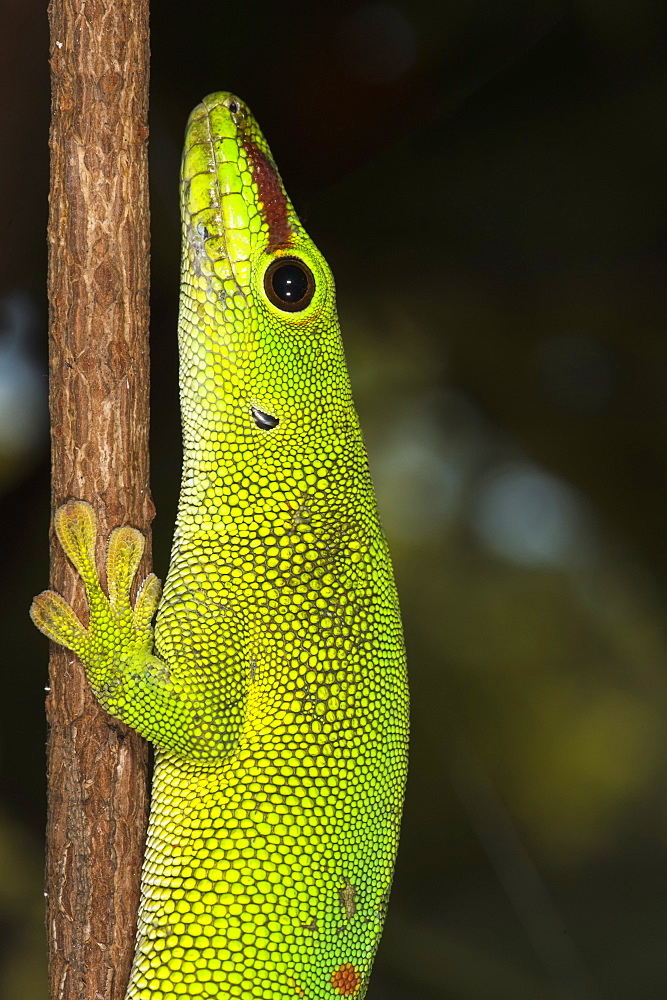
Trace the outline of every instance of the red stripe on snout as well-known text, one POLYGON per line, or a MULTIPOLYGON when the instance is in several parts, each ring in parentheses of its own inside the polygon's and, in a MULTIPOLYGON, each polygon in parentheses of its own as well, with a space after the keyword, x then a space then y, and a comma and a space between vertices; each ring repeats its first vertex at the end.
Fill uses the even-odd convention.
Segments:
POLYGON ((289 246, 293 231, 288 218, 288 203, 276 167, 268 156, 248 139, 243 139, 243 145, 247 154, 262 206, 262 214, 269 230, 269 243, 267 249, 271 251, 289 246))

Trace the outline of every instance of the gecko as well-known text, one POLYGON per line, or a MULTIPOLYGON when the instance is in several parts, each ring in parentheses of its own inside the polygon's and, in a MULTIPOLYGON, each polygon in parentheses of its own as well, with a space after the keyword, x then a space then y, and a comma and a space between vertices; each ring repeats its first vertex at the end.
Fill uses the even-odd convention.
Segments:
POLYGON ((379 521, 363 438, 352 397, 338 321, 332 273, 292 207, 266 140, 244 101, 221 91, 208 96, 193 110, 187 126, 181 169, 182 265, 178 330, 183 444, 182 482, 170 562, 163 593, 155 575, 146 577, 133 604, 130 592, 144 548, 143 534, 127 524, 110 533, 106 555, 106 591, 102 588, 95 559, 96 519, 92 505, 73 498, 55 512, 56 536, 84 582, 90 617, 85 626, 61 596, 48 590, 34 598, 31 616, 43 633, 79 656, 100 706, 152 742, 156 752, 134 960, 126 1000, 177 1000, 182 996, 228 1000, 330 1000, 364 998, 385 915, 396 855, 407 765, 408 693, 400 612, 387 544, 379 521))

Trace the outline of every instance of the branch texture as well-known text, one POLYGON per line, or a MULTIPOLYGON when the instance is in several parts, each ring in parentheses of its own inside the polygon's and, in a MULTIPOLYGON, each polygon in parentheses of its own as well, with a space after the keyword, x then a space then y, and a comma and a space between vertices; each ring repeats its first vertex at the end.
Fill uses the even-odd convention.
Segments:
MULTIPOLYGON (((148 297, 149 293, 149 217, 147 171, 147 121, 149 61, 148 0, 52 0, 49 6, 52 80, 51 179, 49 231, 50 385, 54 510, 69 498, 88 500, 96 509, 99 524, 107 531, 126 522, 147 533, 154 513, 149 491, 148 433, 149 413, 148 297)), ((47 712, 49 725, 49 807, 47 870, 50 1000, 123 1000, 131 962, 147 812, 147 747, 140 738, 102 712, 90 692, 81 666, 69 652, 52 646, 47 712)), ((51 585, 83 613, 83 588, 53 537, 51 585)), ((149 570, 150 549, 148 545, 143 570, 149 570)), ((98 558, 107 539, 98 539, 98 558)))

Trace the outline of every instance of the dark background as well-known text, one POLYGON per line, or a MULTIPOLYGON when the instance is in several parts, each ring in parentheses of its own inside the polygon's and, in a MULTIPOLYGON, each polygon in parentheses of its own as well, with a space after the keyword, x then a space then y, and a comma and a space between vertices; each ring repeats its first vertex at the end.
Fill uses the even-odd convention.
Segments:
MULTIPOLYGON (((667 977, 667 687, 665 477, 667 356, 664 266, 667 79, 667 8, 661 0, 468 0, 361 3, 257 2, 154 5, 151 132, 153 243, 153 469, 156 570, 165 576, 180 466, 175 337, 178 272, 177 170, 184 119, 206 92, 231 88, 250 103, 265 131, 297 208, 334 269, 350 370, 401 590, 413 691, 412 767, 395 890, 368 1000, 649 1000, 664 996, 667 977)), ((45 997, 42 898, 46 645, 26 617, 30 598, 47 583, 48 467, 45 399, 48 44, 45 5, 35 0, 4 0, 0 13, 0 136, 0 548, 2 552, 2 686, 0 690, 0 994, 28 1000, 45 997)))

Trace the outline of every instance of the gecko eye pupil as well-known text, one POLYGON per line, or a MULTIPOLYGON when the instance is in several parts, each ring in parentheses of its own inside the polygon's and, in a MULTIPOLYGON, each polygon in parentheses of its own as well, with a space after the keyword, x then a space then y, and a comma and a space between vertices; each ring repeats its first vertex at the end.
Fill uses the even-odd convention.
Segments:
POLYGON ((283 258, 276 259, 267 269, 264 280, 265 290, 270 301, 278 308, 284 311, 295 312, 303 310, 312 300, 315 290, 315 284, 313 275, 309 268, 301 261, 295 258, 283 258))

